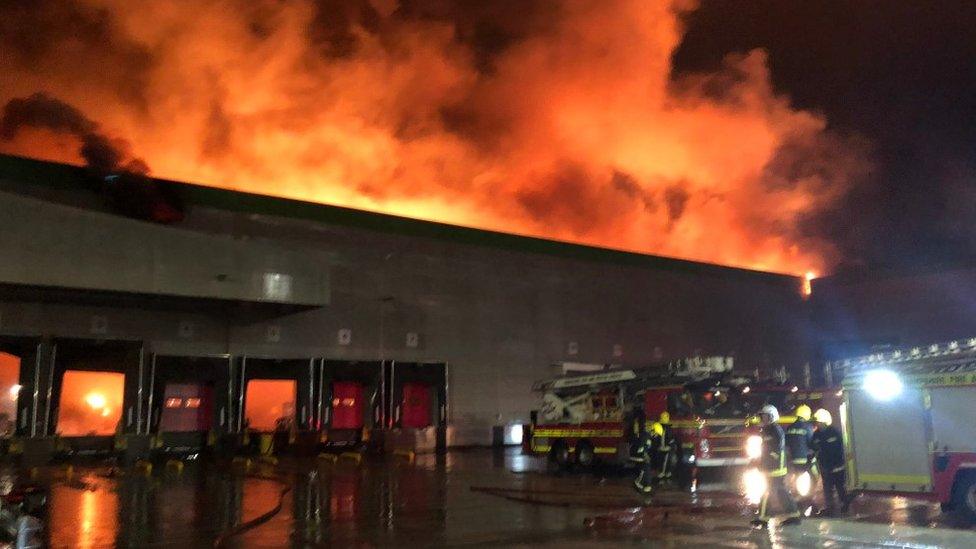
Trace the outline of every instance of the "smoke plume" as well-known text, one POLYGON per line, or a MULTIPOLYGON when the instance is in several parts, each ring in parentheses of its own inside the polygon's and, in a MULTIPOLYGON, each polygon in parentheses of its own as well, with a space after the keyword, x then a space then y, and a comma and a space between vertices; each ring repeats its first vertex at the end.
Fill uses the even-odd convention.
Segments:
POLYGON ((99 133, 97 124, 83 115, 78 109, 64 102, 41 93, 36 93, 28 97, 11 99, 3 109, 3 115, 0 121, 0 138, 8 141, 14 139, 22 128, 44 129, 75 136, 80 142, 79 154, 84 160, 87 167, 97 174, 109 174, 121 171, 144 175, 148 173, 148 168, 142 160, 128 157, 124 150, 124 143, 115 143, 107 136, 99 133))
POLYGON ((84 161, 94 187, 105 195, 108 205, 117 212, 131 217, 163 223, 173 223, 183 219, 183 204, 177 194, 168 184, 147 178, 150 171, 144 161, 128 156, 125 142, 112 139, 100 132, 97 123, 89 119, 76 108, 60 100, 41 93, 36 93, 28 97, 12 99, 5 105, 0 123, 0 143, 15 139, 22 131, 32 129, 48 130, 56 134, 73 136, 81 144, 78 153, 84 161))
MULTIPOLYGON (((114 135, 122 136, 164 177, 472 226, 643 252, 790 273, 824 270, 839 258, 833 246, 807 230, 810 222, 828 212, 867 168, 862 146, 829 131, 823 117, 797 109, 771 88, 766 55, 760 50, 728 58, 722 71, 705 74, 674 74, 670 57, 682 38, 680 15, 693 7, 687 0, 504 0, 492 2, 433 0, 218 0, 189 4, 111 0, 48 0, 0 4, 0 101, 47 91, 77 106, 114 135)), ((77 162, 83 159, 55 133, 68 131, 84 144, 94 131, 86 119, 60 115, 0 143, 6 152, 77 162)))

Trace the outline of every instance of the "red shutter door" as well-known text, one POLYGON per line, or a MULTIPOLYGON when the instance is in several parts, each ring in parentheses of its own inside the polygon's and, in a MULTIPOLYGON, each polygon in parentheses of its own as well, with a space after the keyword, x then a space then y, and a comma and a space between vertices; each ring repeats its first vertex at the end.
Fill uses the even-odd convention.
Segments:
POLYGON ((332 417, 331 428, 336 429, 359 429, 363 427, 363 388, 361 384, 353 382, 334 382, 332 387, 333 391, 332 408, 332 417))
POLYGON ((409 382, 403 384, 403 407, 401 423, 402 427, 407 428, 424 428, 430 426, 430 392, 429 388, 426 384, 413 382, 409 382))

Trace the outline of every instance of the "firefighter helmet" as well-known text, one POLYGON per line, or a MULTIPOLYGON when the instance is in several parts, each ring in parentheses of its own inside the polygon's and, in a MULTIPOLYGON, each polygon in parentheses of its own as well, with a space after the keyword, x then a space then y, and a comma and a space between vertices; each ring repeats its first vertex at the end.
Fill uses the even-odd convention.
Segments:
POLYGON ((817 423, 820 423, 828 426, 832 424, 832 417, 829 411, 821 408, 817 410, 814 414, 814 418, 817 423))
POLYGON ((662 425, 666 425, 670 424, 671 420, 669 412, 665 411, 662 411, 659 417, 659 423, 662 425))
POLYGON ((766 415, 770 417, 769 422, 774 423, 778 421, 780 416, 778 411, 776 407, 770 404, 767 404, 762 407, 759 412, 760 416, 766 415))
POLYGON ((799 418, 808 421, 811 419, 811 409, 807 404, 802 404, 795 409, 795 415, 799 418))
POLYGON ((652 433, 660 437, 664 437, 664 428, 660 422, 654 422, 651 426, 652 433))

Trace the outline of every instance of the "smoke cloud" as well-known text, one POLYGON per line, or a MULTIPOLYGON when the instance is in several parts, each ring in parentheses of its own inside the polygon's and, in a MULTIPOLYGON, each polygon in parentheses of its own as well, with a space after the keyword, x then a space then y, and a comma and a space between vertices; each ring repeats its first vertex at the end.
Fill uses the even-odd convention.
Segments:
POLYGON ((0 102, 30 96, 43 89, 81 110, 45 118, 0 143, 3 151, 78 163, 86 159, 60 135, 67 131, 84 145, 95 130, 81 112, 98 121, 106 135, 120 135, 164 177, 465 225, 637 251, 788 273, 821 272, 839 259, 836 249, 808 226, 828 213, 868 168, 864 146, 830 131, 821 115, 796 109, 771 88, 766 55, 760 50, 728 58, 722 70, 706 74, 674 74, 671 55, 682 39, 681 14, 694 7, 686 0, 504 0, 497 2, 433 0, 254 1, 220 0, 189 4, 111 0, 46 0, 39 3, 0 3, 0 102))
POLYGON ((23 128, 47 129, 57 133, 66 133, 75 137, 80 141, 79 153, 91 170, 100 174, 107 174, 122 171, 138 174, 148 174, 148 168, 142 160, 128 157, 121 142, 114 143, 108 136, 99 133, 97 124, 83 115, 78 109, 64 102, 41 93, 36 93, 28 97, 11 99, 4 108, 0 124, 0 138, 8 141, 14 139, 23 128))

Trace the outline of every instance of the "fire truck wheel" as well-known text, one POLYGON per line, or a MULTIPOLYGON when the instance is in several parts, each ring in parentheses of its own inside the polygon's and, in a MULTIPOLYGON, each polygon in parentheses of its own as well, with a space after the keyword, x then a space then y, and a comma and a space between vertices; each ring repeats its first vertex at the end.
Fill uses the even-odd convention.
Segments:
POLYGON ((958 494, 960 496, 958 508, 969 523, 976 523, 976 475, 969 475, 960 480, 961 484, 958 494))
POLYGON ((554 443, 550 453, 550 462, 555 464, 561 469, 567 469, 570 464, 570 453, 569 448, 565 441, 559 440, 554 443))
POLYGON ((589 469, 595 464, 595 454, 594 449, 591 443, 585 440, 578 443, 576 449, 576 462, 582 469, 589 469))

